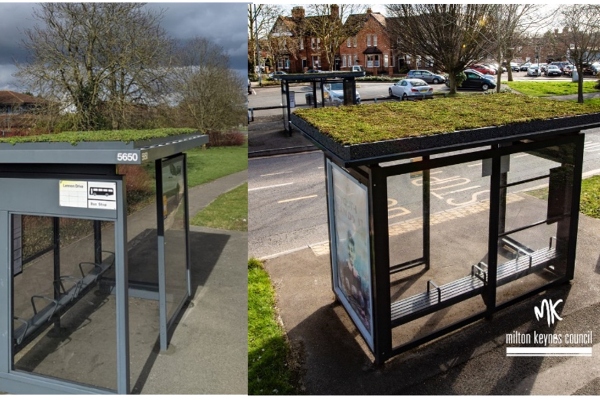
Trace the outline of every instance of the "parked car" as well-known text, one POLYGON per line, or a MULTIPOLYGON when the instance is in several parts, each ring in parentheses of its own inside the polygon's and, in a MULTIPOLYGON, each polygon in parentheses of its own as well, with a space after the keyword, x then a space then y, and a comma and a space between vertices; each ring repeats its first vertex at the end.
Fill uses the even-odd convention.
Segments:
POLYGON ((468 69, 464 71, 467 78, 461 85, 458 89, 476 89, 486 91, 489 89, 494 89, 496 86, 493 77, 487 77, 483 74, 475 70, 468 69))
POLYGON ((365 71, 363 67, 360 65, 353 65, 351 69, 351 72, 361 72, 365 71))
MULTIPOLYGON (((343 83, 341 82, 329 83, 323 86, 324 94, 327 103, 331 105, 338 106, 344 104, 344 100, 343 83)), ((356 103, 360 104, 361 100, 359 92, 356 89, 355 93, 356 97, 356 103)))
POLYGON ((527 63, 521 64, 520 69, 520 71, 527 71, 529 67, 532 64, 529 62, 525 62, 527 63))
POLYGON ((547 63, 540 63, 539 66, 542 73, 546 72, 548 65, 547 63))
POLYGON ((540 67, 539 64, 532 64, 528 67, 527 72, 527 76, 541 76, 542 72, 540 67))
POLYGON ((564 75, 564 68, 565 66, 570 65, 570 63, 566 61, 554 61, 549 64, 550 65, 554 65, 558 67, 564 75))
POLYGON ((398 97, 403 100, 414 99, 433 98, 433 88, 427 84, 424 80, 415 78, 407 78, 400 80, 389 87, 389 93, 390 97, 398 97))
POLYGON ((574 69, 574 66, 570 64, 566 64, 563 68, 563 74, 568 76, 572 76, 572 73, 574 69))
POLYGON ((438 84, 439 83, 443 83, 446 81, 446 77, 438 74, 435 74, 427 70, 410 70, 407 74, 407 78, 412 78, 421 79, 428 83, 438 84))
POLYGON ((552 64, 548 65, 546 70, 544 73, 544 75, 549 76, 562 76, 563 73, 557 65, 553 65, 552 64))
POLYGON ((475 70, 483 74, 497 75, 495 69, 493 69, 487 66, 480 64, 475 64, 471 66, 470 65, 469 69, 475 70))
POLYGON ((516 72, 520 71, 520 65, 518 63, 512 62, 510 64, 511 70, 516 72))
POLYGON ((276 79, 282 75, 287 75, 287 73, 283 71, 275 71, 269 74, 268 73, 268 78, 271 79, 276 79))
POLYGON ((591 68, 592 72, 594 75, 598 75, 600 72, 600 62, 595 62, 591 64, 591 68))

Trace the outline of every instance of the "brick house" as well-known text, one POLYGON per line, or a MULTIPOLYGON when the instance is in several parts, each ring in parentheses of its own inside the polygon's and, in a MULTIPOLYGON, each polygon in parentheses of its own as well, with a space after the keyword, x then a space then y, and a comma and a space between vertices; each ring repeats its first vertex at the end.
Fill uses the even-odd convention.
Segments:
POLYGON ((301 6, 297 6, 292 9, 291 17, 283 16, 279 16, 270 32, 270 57, 274 60, 274 65, 270 65, 272 70, 282 70, 289 73, 298 73, 306 71, 308 69, 315 69, 328 70, 330 66, 328 63, 321 46, 320 40, 309 32, 307 27, 309 19, 324 18, 328 18, 331 16, 305 16, 305 9, 301 6))
POLYGON ((31 125, 31 118, 35 110, 44 104, 43 100, 26 94, 10 91, 0 91, 0 133, 3 135, 29 128, 31 125))
POLYGON ((346 23, 350 25, 357 24, 360 28, 357 34, 348 38, 340 48, 339 52, 341 61, 340 70, 348 70, 354 65, 360 65, 369 73, 376 75, 387 74, 391 75, 394 71, 394 60, 390 38, 387 28, 387 20, 385 16, 378 12, 374 12, 369 8, 365 14, 357 14, 349 16, 346 23))

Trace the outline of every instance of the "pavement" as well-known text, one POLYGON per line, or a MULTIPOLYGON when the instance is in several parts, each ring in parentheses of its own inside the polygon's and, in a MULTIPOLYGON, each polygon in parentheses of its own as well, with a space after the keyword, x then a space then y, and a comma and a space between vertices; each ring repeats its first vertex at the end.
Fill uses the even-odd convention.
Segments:
MULTIPOLYGON (((494 314, 492 320, 480 320, 390 359, 382 367, 377 368, 365 342, 332 291, 329 244, 321 243, 288 253, 266 258, 264 262, 275 289, 279 316, 299 365, 300 386, 304 393, 313 395, 541 395, 600 394, 600 249, 600 221, 580 214, 575 275, 572 281, 527 299, 494 314), (591 342, 580 346, 592 348, 592 357, 510 357, 506 355, 510 333, 553 334, 565 341, 568 336, 592 332, 591 342), (561 304, 556 309, 560 319, 550 327, 544 319, 537 321, 534 310, 545 298, 561 304)), ((487 256, 487 212, 470 213, 468 217, 443 218, 432 230, 432 268, 428 271, 417 268, 392 276, 392 298, 423 291, 427 279, 435 278, 435 283, 444 284, 458 275, 466 277, 470 266, 487 256)), ((256 150, 273 155, 279 154, 277 145, 287 154, 293 140, 294 146, 310 146, 310 142, 297 131, 290 136, 283 135, 281 116, 268 117, 249 123, 249 155, 256 150)), ((484 309, 480 298, 474 298, 393 329, 393 341, 396 345, 484 309)), ((522 193, 510 210, 509 220, 520 221, 523 216, 545 214, 546 202, 522 193)), ((538 286, 545 278, 536 273, 504 286, 499 291, 499 298, 508 298, 538 286)), ((545 226, 519 239, 526 243, 541 247, 548 242, 549 228, 545 226)), ((413 248, 414 232, 400 230, 393 239, 397 249, 413 248)), ((392 250, 391 257, 402 257, 398 250, 392 250)))
MULTIPOLYGON (((145 394, 247 394, 247 232, 241 232, 190 226, 192 296, 175 321, 168 349, 162 353, 159 348, 158 301, 131 295, 129 301, 130 357, 131 392, 145 394)), ((96 386, 116 388, 115 298, 100 287, 88 292, 80 295, 69 310, 61 316, 60 328, 50 328, 38 336, 15 356, 15 367, 19 369, 96 386)), ((129 280, 157 281, 156 230, 156 206, 152 204, 129 216, 127 223, 129 243, 129 280)), ((14 279, 16 315, 29 319, 31 312, 30 298, 34 293, 52 297, 52 254, 47 254, 37 259, 14 279)), ((247 170, 189 189, 190 217, 194 215, 224 193, 247 182, 247 170)), ((89 236, 61 249, 61 275, 80 275, 77 265, 83 260, 93 259, 93 240, 89 236)), ((167 308, 172 311, 181 297, 177 293, 185 293, 185 275, 172 268, 167 270, 167 308)), ((180 231, 175 227, 166 234, 166 258, 180 260, 183 253, 176 249, 180 231)), ((103 250, 114 250, 114 230, 110 224, 102 229, 103 250)), ((110 278, 111 269, 104 275, 110 278)))

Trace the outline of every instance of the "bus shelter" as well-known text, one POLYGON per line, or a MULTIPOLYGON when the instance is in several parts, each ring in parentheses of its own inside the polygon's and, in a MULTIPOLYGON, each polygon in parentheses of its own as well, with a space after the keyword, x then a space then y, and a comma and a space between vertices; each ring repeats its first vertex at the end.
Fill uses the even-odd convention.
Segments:
MULTIPOLYGON (((319 122, 307 112, 291 116, 291 123, 324 152, 331 260, 332 290, 373 354, 376 364, 382 364, 389 358, 483 318, 490 319, 495 312, 557 285, 572 280, 574 276, 584 140, 583 130, 600 126, 600 114, 590 114, 448 132, 344 145, 328 131, 321 131, 319 122)), ((361 116, 374 114, 364 107, 381 107, 389 114, 385 105, 361 106, 361 116)), ((365 126, 353 119, 347 126, 365 126)), ((436 107, 434 100, 427 106, 436 107)))
POLYGON ((356 78, 365 76, 365 71, 355 72, 351 72, 329 71, 331 72, 308 73, 279 75, 276 79, 281 79, 281 91, 283 110, 284 130, 291 135, 290 117, 293 109, 297 107, 299 99, 296 98, 296 92, 290 90, 290 83, 310 83, 310 91, 305 94, 305 101, 307 106, 317 108, 319 105, 317 94, 319 90, 321 99, 320 106, 325 107, 325 99, 324 86, 329 83, 342 82, 343 92, 343 105, 352 105, 357 103, 356 94, 356 78))
POLYGON ((142 342, 150 343, 148 352, 158 340, 161 350, 166 350, 176 317, 190 296, 189 224, 185 151, 208 142, 207 135, 178 131, 166 136, 126 142, 110 141, 0 143, 0 267, 0 296, 2 307, 0 322, 0 391, 12 393, 46 394, 131 393, 131 366, 141 369, 144 363, 137 351, 142 342), (149 211, 156 216, 145 222, 150 228, 128 235, 127 174, 121 171, 125 165, 141 165, 154 176, 156 206, 149 211), (136 322, 132 330, 132 317, 136 322))

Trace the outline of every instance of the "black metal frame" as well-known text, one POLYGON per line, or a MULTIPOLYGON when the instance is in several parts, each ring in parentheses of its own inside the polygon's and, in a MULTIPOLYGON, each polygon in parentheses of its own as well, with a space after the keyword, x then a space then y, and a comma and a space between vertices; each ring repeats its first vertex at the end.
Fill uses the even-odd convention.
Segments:
MULTIPOLYGON (((328 160, 345 169, 351 176, 355 177, 368 188, 371 256, 371 270, 373 294, 373 335, 375 364, 381 365, 389 358, 483 318, 491 319, 494 313, 551 287, 572 280, 574 275, 583 154, 584 134, 577 129, 557 131, 554 135, 538 135, 533 140, 531 134, 524 135, 522 140, 513 137, 510 141, 498 141, 482 149, 481 143, 463 144, 460 150, 472 150, 464 153, 446 155, 439 148, 420 152, 421 160, 383 166, 374 157, 371 164, 363 163, 356 165, 343 161, 325 148, 325 165, 328 160), (416 312, 405 320, 392 320, 390 293, 390 274, 421 265, 430 268, 430 169, 484 159, 491 159, 490 202, 488 233, 488 250, 489 258, 486 272, 477 278, 484 281, 479 291, 460 295, 445 303, 440 302, 421 315, 416 312), (534 223, 526 227, 505 232, 506 195, 508 187, 527 182, 532 179, 507 184, 507 173, 502 170, 502 157, 521 152, 535 152, 539 156, 555 161, 559 160, 565 167, 560 171, 567 180, 571 188, 563 191, 564 212, 558 216, 534 223), (497 255, 502 245, 519 246, 518 242, 513 241, 507 236, 519 230, 556 221, 558 241, 567 247, 565 259, 565 274, 543 285, 497 305, 498 265, 497 255), (423 175, 423 257, 390 267, 390 253, 387 198, 387 177, 421 171, 423 175), (459 302, 478 294, 484 297, 485 310, 426 335, 396 347, 392 347, 392 329, 409 321, 459 302), (543 151, 549 146, 572 146, 572 154, 565 158, 543 151)), ((441 300, 441 289, 436 288, 431 295, 441 300)), ((328 219, 330 223, 334 218, 328 206, 328 219)), ((479 275, 482 268, 474 266, 474 274, 479 275)), ((328 202, 332 202, 332 194, 327 191, 328 202)), ((549 178, 548 174, 535 179, 549 178)), ((396 160, 408 158, 404 154, 396 160)), ((330 241, 333 236, 330 230, 330 241)))

